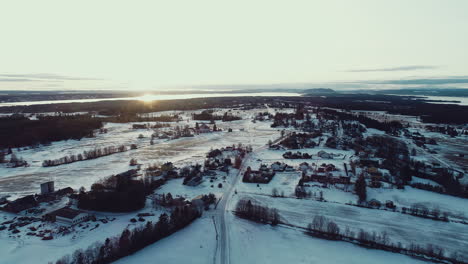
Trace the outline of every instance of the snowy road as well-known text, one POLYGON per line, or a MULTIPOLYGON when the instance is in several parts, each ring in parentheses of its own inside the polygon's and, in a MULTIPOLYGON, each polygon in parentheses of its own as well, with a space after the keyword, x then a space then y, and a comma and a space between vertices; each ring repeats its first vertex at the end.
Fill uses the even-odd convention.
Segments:
MULTIPOLYGON (((251 158, 251 154, 247 154, 244 159, 241 166, 238 171, 230 186, 221 199, 216 208, 215 219, 215 223, 217 224, 219 232, 218 243, 217 247, 218 249, 217 253, 215 257, 215 263, 226 264, 230 264, 230 256, 229 225, 225 223, 227 222, 225 218, 229 217, 229 210, 232 196, 236 194, 236 187, 241 178, 241 176, 245 170, 247 166, 248 162, 247 161, 251 158)), ((273 141, 273 144, 275 144, 284 138, 283 136, 273 141)), ((254 150, 257 151, 261 150, 267 147, 266 145, 254 150)))

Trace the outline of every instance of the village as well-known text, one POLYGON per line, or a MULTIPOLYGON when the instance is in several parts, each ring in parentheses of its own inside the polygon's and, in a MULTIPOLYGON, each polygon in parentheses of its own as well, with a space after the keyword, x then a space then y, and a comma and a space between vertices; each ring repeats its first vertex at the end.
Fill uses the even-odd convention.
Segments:
MULTIPOLYGON (((468 192, 467 163, 451 163, 447 158, 442 142, 454 139, 467 141, 467 127, 451 128, 458 133, 455 137, 435 131, 434 126, 422 127, 418 121, 400 124, 395 117, 387 123, 378 118, 304 105, 284 104, 280 101, 267 105, 243 106, 236 109, 209 109, 198 111, 176 111, 160 114, 178 117, 166 122, 109 123, 105 125, 106 133, 97 133, 95 138, 55 143, 35 149, 13 150, 4 156, 7 161, 14 155, 27 162, 29 166, 4 166, 0 169, 5 178, 0 178, 2 187, 10 183, 10 188, 0 188, 0 234, 1 254, 19 252, 10 255, 10 262, 19 263, 31 260, 21 253, 33 247, 50 253, 40 257, 42 263, 56 261, 65 255, 103 241, 102 235, 115 236, 126 230, 138 230, 164 214, 172 214, 176 208, 191 208, 199 218, 218 219, 218 203, 226 203, 226 212, 236 211, 236 202, 249 201, 279 210, 275 224, 304 229, 318 214, 335 219, 339 225, 349 233, 370 232, 387 232, 394 246, 399 245, 427 247, 418 227, 419 220, 445 228, 444 233, 433 241, 435 247, 444 245, 443 252, 431 255, 422 249, 416 253, 444 260, 466 255, 468 236, 458 232, 468 227, 468 212, 464 205, 468 192), (371 218, 389 214, 393 220, 409 216, 411 221, 399 224, 392 230, 385 230, 385 218, 381 226, 371 225, 371 218), (24 178, 28 183, 14 189, 15 177, 37 173, 44 174, 40 179, 24 178), (362 223, 350 225, 345 212, 361 215, 362 223), (62 244, 70 245, 66 251, 51 253, 50 249, 62 244), (408 237, 399 236, 399 232, 408 232, 408 237), (446 242, 456 232, 456 239, 446 242), (54 155, 43 156, 46 150, 54 155)), ((466 151, 456 154, 457 158, 464 158, 466 151)), ((213 231, 221 223, 215 221, 213 231)))

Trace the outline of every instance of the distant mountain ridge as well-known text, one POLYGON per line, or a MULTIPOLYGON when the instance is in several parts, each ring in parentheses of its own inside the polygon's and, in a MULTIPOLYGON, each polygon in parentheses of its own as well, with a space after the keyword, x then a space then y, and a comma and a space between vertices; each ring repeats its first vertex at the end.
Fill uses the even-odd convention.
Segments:
POLYGON ((315 88, 313 89, 308 89, 303 91, 303 94, 308 95, 330 95, 338 93, 334 90, 329 88, 315 88))

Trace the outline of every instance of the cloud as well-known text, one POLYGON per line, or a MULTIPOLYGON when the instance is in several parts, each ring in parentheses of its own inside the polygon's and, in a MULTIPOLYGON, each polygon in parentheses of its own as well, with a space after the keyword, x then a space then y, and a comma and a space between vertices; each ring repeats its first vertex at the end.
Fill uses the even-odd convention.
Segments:
MULTIPOLYGON (((41 73, 37 74, 0 74, 0 77, 9 78, 22 78, 29 81, 29 79, 50 80, 101 80, 103 79, 91 78, 77 77, 60 75, 56 74, 41 73)), ((9 80, 7 79, 2 79, 5 80, 9 80)))
POLYGON ((412 66, 405 66, 395 67, 383 68, 363 69, 348 70, 347 72, 379 72, 398 71, 406 71, 419 70, 434 69, 439 68, 438 66, 424 65, 414 65, 412 66))
POLYGON ((38 81, 36 80, 24 78, 0 78, 0 82, 27 82, 38 81))
POLYGON ((406 85, 436 85, 457 84, 463 84, 468 83, 468 77, 463 77, 459 78, 438 78, 412 79, 390 80, 381 81, 373 82, 373 83, 385 84, 406 85))

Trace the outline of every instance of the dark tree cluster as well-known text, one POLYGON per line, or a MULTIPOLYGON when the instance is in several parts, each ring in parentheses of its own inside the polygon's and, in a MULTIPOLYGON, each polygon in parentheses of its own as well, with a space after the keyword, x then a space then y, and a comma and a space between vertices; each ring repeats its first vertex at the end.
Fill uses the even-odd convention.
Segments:
POLYGON ((403 127, 401 123, 396 121, 386 122, 381 122, 377 120, 369 118, 363 115, 354 116, 356 115, 343 112, 339 112, 335 110, 324 109, 324 114, 325 112, 324 118, 329 119, 334 119, 343 121, 347 120, 348 121, 357 121, 364 125, 368 128, 372 128, 384 131, 390 134, 394 135, 398 135, 398 133, 403 127))
POLYGON ((171 125, 167 123, 162 123, 158 122, 154 124, 149 123, 139 124, 134 124, 132 125, 132 129, 155 129, 159 128, 170 127, 171 125))
POLYGON ((95 159, 106 156, 127 151, 127 147, 123 145, 117 147, 113 146, 106 147, 102 148, 97 148, 92 150, 84 151, 82 154, 65 156, 61 158, 53 160, 44 160, 42 164, 43 167, 59 166, 60 165, 72 163, 80 161, 95 159))
POLYGON ((311 155, 307 153, 295 152, 295 153, 288 151, 289 152, 285 152, 282 156, 286 159, 311 159, 312 157, 311 155))
POLYGON ((439 169, 436 173, 429 173, 431 172, 430 168, 424 163, 420 161, 415 160, 411 160, 410 165, 410 173, 414 176, 427 179, 432 180, 443 186, 434 186, 429 184, 417 183, 411 183, 411 186, 417 188, 430 191, 462 197, 468 198, 468 186, 462 184, 456 176, 449 169, 443 168, 439 169))
POLYGON ((88 192, 81 191, 78 196, 78 207, 82 209, 99 211, 122 212, 132 211, 140 209, 144 207, 146 199, 146 196, 155 186, 148 186, 142 181, 133 179, 133 177, 136 173, 136 170, 131 170, 124 173, 111 176, 100 182, 93 184, 90 191, 88 192))
POLYGON ((201 170, 202 166, 199 164, 197 164, 193 166, 188 166, 181 168, 179 172, 179 176, 184 177, 183 184, 184 185, 188 184, 187 183, 195 178, 199 177, 201 180, 201 170))
POLYGON ((254 204, 249 200, 242 199, 238 201, 235 212, 237 216, 254 221, 264 223, 269 223, 273 225, 276 225, 280 223, 280 218, 278 210, 274 208, 269 208, 266 206, 254 204))
POLYGON ((295 126, 296 123, 295 114, 290 113, 286 113, 276 112, 273 118, 273 122, 271 126, 272 128, 279 127, 284 127, 295 126))
POLYGON ((15 153, 11 152, 10 158, 8 161, 5 157, 5 153, 1 151, 0 152, 0 163, 7 163, 7 167, 14 168, 21 167, 25 167, 29 166, 29 163, 21 157, 17 157, 15 153))
POLYGON ((187 205, 179 207, 176 207, 169 216, 165 213, 160 215, 158 221, 154 224, 150 220, 144 226, 133 229, 125 229, 119 236, 107 238, 104 243, 98 242, 92 245, 85 250, 81 249, 77 250, 71 255, 67 255, 58 260, 55 264, 104 264, 111 263, 119 259, 132 254, 182 229, 191 223, 201 215, 199 211, 194 206, 187 205))
POLYGON ((223 115, 222 119, 220 119, 224 122, 228 122, 233 121, 241 120, 243 119, 239 116, 236 116, 231 113, 227 112, 226 111, 223 115))
POLYGON ((192 114, 192 116, 193 120, 206 121, 222 120, 223 118, 223 116, 213 114, 213 110, 205 110, 198 114, 192 114))
POLYGON ((437 208, 429 208, 425 205, 420 203, 414 203, 410 208, 404 207, 402 207, 402 213, 425 218, 442 221, 449 221, 448 218, 448 212, 442 212, 437 208))
POLYGON ((363 202, 366 201, 367 198, 366 183, 365 179, 363 175, 360 175, 355 184, 355 192, 358 196, 359 200, 359 202, 363 202))
POLYGON ((23 115, 16 115, 0 118, 0 148, 8 148, 30 146, 34 146, 40 144, 47 144, 54 141, 73 139, 80 139, 84 137, 94 137, 94 130, 101 128, 103 124, 101 120, 94 118, 90 115, 69 115, 47 116, 38 116, 38 120, 31 120, 23 115))
POLYGON ((321 133, 297 133, 293 132, 292 134, 288 136, 279 143, 281 145, 286 148, 293 149, 308 148, 312 148, 316 146, 317 145, 313 139, 317 137, 321 136, 321 133))
POLYGON ((371 136, 364 139, 359 139, 355 141, 354 148, 356 152, 363 149, 373 153, 375 156, 383 159, 381 167, 382 168, 389 170, 392 175, 396 175, 398 180, 397 184, 400 185, 407 184, 411 179, 411 171, 409 167, 410 161, 408 148, 405 142, 392 137, 383 135, 384 136, 371 136))

